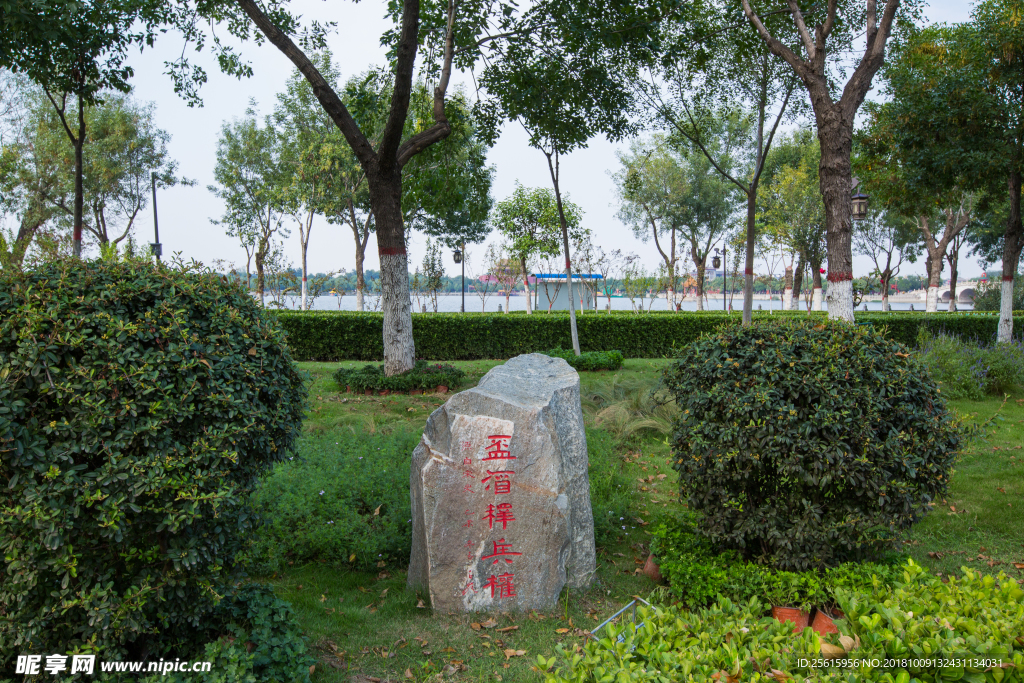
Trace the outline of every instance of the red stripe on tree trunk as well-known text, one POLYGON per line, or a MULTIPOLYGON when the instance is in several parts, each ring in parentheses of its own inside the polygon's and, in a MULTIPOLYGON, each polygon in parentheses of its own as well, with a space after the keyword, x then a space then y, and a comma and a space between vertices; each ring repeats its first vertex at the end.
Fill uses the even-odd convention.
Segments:
POLYGON ((827 282, 836 282, 849 281, 854 279, 852 273, 846 272, 847 273, 839 272, 840 273, 829 272, 827 276, 827 282))
POLYGON ((1013 275, 1006 276, 1008 275, 1004 275, 1003 277, 1002 275, 1002 281, 1007 282, 1011 282, 1015 279, 1013 275))
POLYGON ((403 248, 397 248, 379 247, 378 251, 379 255, 402 255, 406 254, 406 250, 403 248))
POLYGON ((751 268, 746 268, 744 272, 745 275, 753 275, 754 273, 753 269, 751 268))

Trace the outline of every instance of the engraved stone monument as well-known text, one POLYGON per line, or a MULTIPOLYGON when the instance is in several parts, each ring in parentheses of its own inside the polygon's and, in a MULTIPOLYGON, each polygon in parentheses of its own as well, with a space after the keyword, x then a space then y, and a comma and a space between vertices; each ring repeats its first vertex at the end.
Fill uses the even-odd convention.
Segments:
POLYGON ((451 611, 548 609, 555 605, 563 586, 584 587, 591 583, 596 567, 592 510, 589 495, 588 461, 578 374, 564 360, 537 354, 520 355, 489 371, 474 388, 456 394, 428 418, 421 441, 412 454, 411 483, 413 537, 408 586, 428 591, 433 609, 451 611))

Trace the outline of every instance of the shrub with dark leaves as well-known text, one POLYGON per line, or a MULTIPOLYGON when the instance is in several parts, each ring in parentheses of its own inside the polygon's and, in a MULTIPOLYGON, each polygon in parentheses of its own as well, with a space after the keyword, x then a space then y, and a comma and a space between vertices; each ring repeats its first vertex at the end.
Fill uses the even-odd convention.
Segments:
POLYGON ((783 569, 804 570, 872 556, 896 543, 901 532, 918 520, 947 488, 952 466, 966 434, 950 414, 925 368, 905 346, 887 339, 879 331, 842 322, 810 323, 790 319, 757 323, 749 327, 727 328, 686 347, 677 361, 667 369, 664 380, 681 410, 674 434, 675 468, 679 471, 682 496, 698 517, 698 528, 717 548, 739 550, 746 558, 783 569))
POLYGON ((258 478, 288 452, 300 429, 306 393, 275 317, 265 315, 247 293, 215 274, 188 267, 156 267, 144 261, 123 263, 67 260, 22 273, 0 270, 0 531, 4 578, 0 588, 0 668, 6 668, 18 653, 90 651, 105 659, 135 659, 197 649, 196 634, 214 608, 215 596, 237 579, 243 536, 253 529, 246 501, 258 478))

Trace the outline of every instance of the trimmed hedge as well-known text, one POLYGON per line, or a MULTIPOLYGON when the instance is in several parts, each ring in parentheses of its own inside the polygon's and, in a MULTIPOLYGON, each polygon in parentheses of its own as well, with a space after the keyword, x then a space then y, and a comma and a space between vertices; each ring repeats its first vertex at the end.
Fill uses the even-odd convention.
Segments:
POLYGON ((565 360, 570 366, 579 371, 620 370, 624 361, 624 357, 622 353, 616 350, 610 351, 595 351, 581 352, 580 356, 576 356, 572 350, 555 349, 547 351, 544 355, 565 360))
MULTIPOLYGON (((553 348, 572 348, 568 317, 566 313, 507 314, 476 313, 413 313, 412 318, 417 358, 442 361, 509 358, 524 353, 544 353, 553 348)), ((581 351, 621 351, 626 358, 674 357, 676 350, 723 326, 740 325, 741 313, 706 312, 666 312, 638 314, 632 312, 588 313, 577 316, 581 351)), ((283 311, 274 313, 288 336, 288 342, 295 359, 305 361, 383 361, 382 314, 335 311, 283 311)), ((915 346, 919 329, 923 326, 933 333, 944 332, 987 341, 995 338, 998 316, 967 313, 872 313, 857 313, 856 321, 889 328, 885 336, 910 346, 915 346)), ((805 311, 755 312, 755 318, 809 316, 805 311)), ((1014 334, 1019 337, 1024 326, 1023 313, 1014 317, 1014 334)), ((811 316, 824 318, 826 313, 814 312, 811 316)))

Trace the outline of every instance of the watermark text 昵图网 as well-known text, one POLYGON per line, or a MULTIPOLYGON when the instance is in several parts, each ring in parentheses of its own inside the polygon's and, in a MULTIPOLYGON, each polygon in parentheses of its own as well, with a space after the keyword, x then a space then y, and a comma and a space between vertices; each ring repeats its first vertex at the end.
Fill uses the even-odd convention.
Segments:
POLYGON ((151 673, 163 675, 173 672, 211 672, 211 662, 197 661, 163 660, 143 662, 139 661, 99 661, 97 666, 96 655, 85 655, 77 654, 67 655, 53 654, 51 655, 18 655, 16 663, 16 673, 27 675, 49 674, 56 675, 64 673, 93 675, 97 671, 115 673, 151 673))

